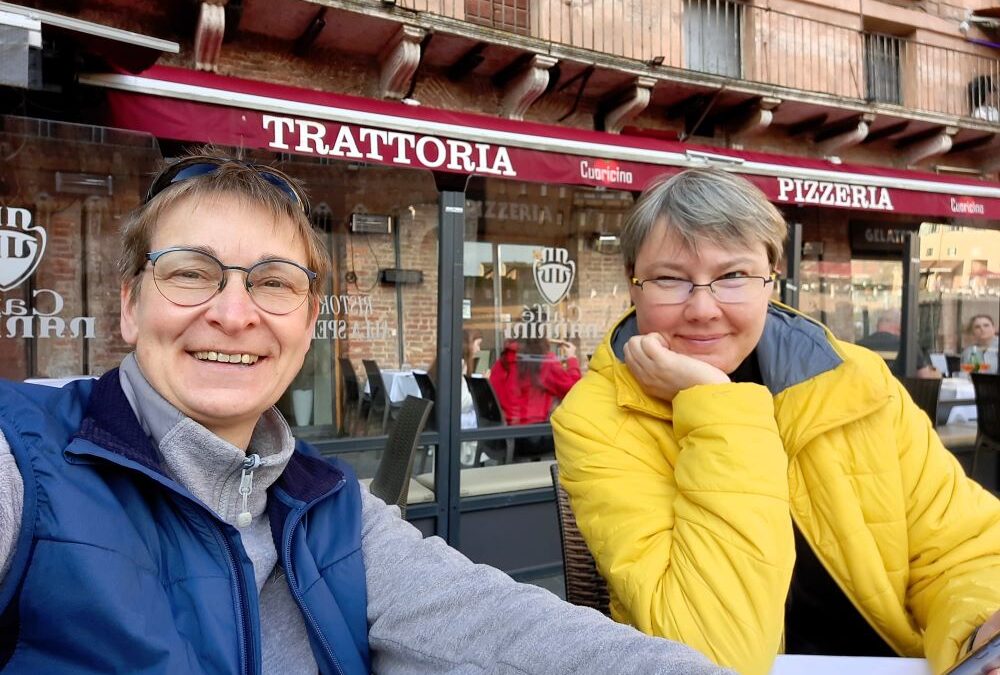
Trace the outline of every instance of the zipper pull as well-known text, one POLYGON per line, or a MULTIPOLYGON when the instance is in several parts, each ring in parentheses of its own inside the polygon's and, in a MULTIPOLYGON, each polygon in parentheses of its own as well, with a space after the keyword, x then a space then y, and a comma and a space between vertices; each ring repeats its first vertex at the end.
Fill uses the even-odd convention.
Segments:
POLYGON ((261 465, 261 460, 258 454, 252 453, 246 457, 243 463, 240 483, 238 491, 242 498, 242 511, 237 515, 236 524, 238 528, 244 528, 250 525, 252 519, 252 515, 249 510, 248 501, 253 488, 253 471, 261 465))

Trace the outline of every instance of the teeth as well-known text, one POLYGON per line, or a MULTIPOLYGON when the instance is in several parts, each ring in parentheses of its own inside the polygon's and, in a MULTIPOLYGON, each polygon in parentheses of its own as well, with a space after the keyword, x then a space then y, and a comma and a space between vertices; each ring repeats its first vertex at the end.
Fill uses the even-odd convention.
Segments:
POLYGON ((215 361, 222 363, 229 363, 251 365, 257 362, 260 357, 254 354, 242 353, 229 354, 215 351, 199 351, 194 353, 195 357, 200 360, 215 361))

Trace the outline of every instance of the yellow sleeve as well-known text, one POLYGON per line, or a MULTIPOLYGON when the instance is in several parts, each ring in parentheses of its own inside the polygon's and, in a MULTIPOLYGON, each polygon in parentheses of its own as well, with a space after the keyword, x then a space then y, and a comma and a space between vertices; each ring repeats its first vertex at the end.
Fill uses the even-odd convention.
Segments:
POLYGON ((739 384, 700 386, 681 392, 673 402, 673 422, 618 408, 612 383, 596 373, 581 381, 552 417, 562 482, 569 493, 578 524, 611 591, 613 615, 646 633, 678 640, 703 652, 717 663, 750 675, 766 675, 779 648, 783 631, 784 606, 794 561, 794 545, 788 502, 787 460, 774 417, 773 399, 763 385, 739 384))
POLYGON ((901 385, 896 382, 898 406, 896 424, 904 493, 909 495, 906 512, 910 566, 907 603, 919 627, 923 629, 925 654, 936 673, 953 665, 964 642, 975 628, 1000 608, 1000 501, 966 476, 956 458, 944 447, 929 421, 912 402, 901 385))

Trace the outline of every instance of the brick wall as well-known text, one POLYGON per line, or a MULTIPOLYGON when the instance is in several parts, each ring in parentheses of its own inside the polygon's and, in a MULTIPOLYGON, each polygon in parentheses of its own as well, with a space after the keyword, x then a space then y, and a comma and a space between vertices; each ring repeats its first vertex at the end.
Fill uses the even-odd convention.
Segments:
POLYGON ((32 226, 43 228, 47 236, 40 263, 30 279, 5 293, 0 292, 0 377, 19 379, 30 376, 51 377, 102 373, 117 364, 128 349, 119 336, 119 286, 115 267, 119 241, 118 230, 121 217, 138 203, 140 191, 159 155, 150 137, 135 134, 108 132, 100 145, 91 143, 87 127, 54 124, 40 127, 11 118, 1 118, 0 146, 20 148, 0 170, 0 207, 27 208, 32 214, 32 226), (65 174, 83 173, 100 178, 111 176, 112 195, 96 196, 77 191, 70 185, 57 186, 56 175, 65 174), (85 339, 85 326, 72 323, 78 317, 93 317, 94 339, 85 339), (31 308, 52 318, 30 315, 31 308), (16 318, 17 313, 30 312, 23 320, 16 318))

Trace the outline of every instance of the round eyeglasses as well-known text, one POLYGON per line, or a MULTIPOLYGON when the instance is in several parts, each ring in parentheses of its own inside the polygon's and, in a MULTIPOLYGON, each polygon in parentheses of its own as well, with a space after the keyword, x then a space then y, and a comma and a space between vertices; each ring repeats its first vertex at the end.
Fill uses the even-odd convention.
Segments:
POLYGON ((214 256, 197 249, 175 247, 147 253, 146 257, 151 264, 154 284, 163 297, 176 305, 190 307, 203 304, 225 289, 229 271, 245 272, 245 288, 256 305, 265 312, 276 315, 288 314, 299 308, 308 296, 317 274, 294 262, 281 259, 262 260, 247 268, 224 264, 214 256))
POLYGON ((630 278, 631 283, 641 289, 644 295, 660 304, 682 304, 690 297, 696 288, 707 288, 718 302, 728 304, 737 304, 755 300, 766 285, 774 282, 777 275, 773 273, 769 277, 757 276, 746 276, 724 277, 705 284, 696 284, 688 280, 669 277, 662 277, 640 280, 635 277, 630 278))
POLYGON ((146 195, 144 203, 148 203, 158 194, 171 185, 200 176, 213 174, 219 171, 221 167, 227 164, 236 164, 250 169, 285 195, 307 215, 310 213, 308 199, 294 180, 278 169, 234 159, 205 156, 190 156, 177 161, 164 168, 153 180, 146 195))

